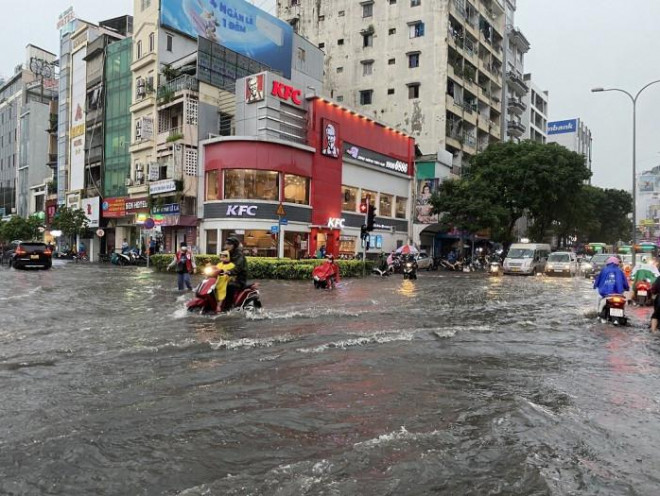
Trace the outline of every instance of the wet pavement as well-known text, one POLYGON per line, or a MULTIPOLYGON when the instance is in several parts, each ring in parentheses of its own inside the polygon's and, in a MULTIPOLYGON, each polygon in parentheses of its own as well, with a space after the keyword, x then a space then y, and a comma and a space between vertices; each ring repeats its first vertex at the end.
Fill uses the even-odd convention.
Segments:
POLYGON ((595 321, 596 298, 588 280, 535 277, 490 278, 481 274, 423 272, 415 283, 397 277, 344 280, 336 291, 314 291, 310 282, 264 281, 261 286, 264 309, 262 314, 209 317, 186 314, 185 303, 191 294, 176 291, 174 274, 156 274, 147 269, 57 262, 50 272, 0 271, 0 494, 215 495, 592 495, 649 495, 658 493, 660 471, 656 468, 660 443, 659 338, 648 334, 649 309, 629 308, 631 324, 623 329, 595 321))

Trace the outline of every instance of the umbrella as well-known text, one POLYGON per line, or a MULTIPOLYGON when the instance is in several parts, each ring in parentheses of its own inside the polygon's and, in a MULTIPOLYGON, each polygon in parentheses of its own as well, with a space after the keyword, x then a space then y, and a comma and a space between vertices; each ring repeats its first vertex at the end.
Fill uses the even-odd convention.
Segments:
POLYGON ((418 252, 417 248, 412 245, 406 245, 399 247, 396 251, 396 253, 401 254, 417 254, 418 252))

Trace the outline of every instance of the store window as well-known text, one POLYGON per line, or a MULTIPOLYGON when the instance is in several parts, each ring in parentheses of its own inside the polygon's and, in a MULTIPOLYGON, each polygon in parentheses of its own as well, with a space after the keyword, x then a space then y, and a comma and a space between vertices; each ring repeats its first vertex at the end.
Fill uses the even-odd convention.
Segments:
POLYGON ((241 241, 243 253, 247 256, 270 257, 277 257, 277 235, 271 235, 269 231, 263 230, 246 230, 240 234, 227 230, 223 232, 223 244, 229 236, 233 236, 241 241))
POLYGON ((366 202, 366 197, 369 196, 370 200, 370 204, 375 205, 377 204, 377 192, 363 189, 361 193, 361 203, 366 202))
POLYGON ((355 255, 357 248, 357 237, 352 236, 348 236, 340 235, 339 254, 342 255, 348 255, 350 256, 355 255))
POLYGON ((284 174, 284 201, 286 202, 309 205, 309 178, 290 174, 284 174))
POLYGON ((398 197, 396 199, 396 209, 395 216, 396 218, 405 219, 406 217, 407 199, 398 197))
POLYGON ((302 233, 285 231, 284 238, 284 257, 292 259, 300 259, 304 257, 308 250, 309 237, 309 233, 302 233))
POLYGON ((392 195, 381 193, 380 195, 378 212, 377 212, 379 216, 392 217, 393 197, 392 195))
POLYGON ((205 254, 218 254, 218 231, 215 229, 211 230, 206 230, 206 249, 205 254))
POLYGON ((357 206, 358 188, 347 186, 342 186, 342 210, 345 211, 355 212, 357 210, 357 206))
POLYGON ((278 201, 279 197, 279 173, 272 171, 267 171, 247 169, 226 169, 224 172, 224 199, 252 199, 278 201))
POLYGON ((218 172, 217 170, 214 170, 206 172, 206 201, 216 200, 220 199, 218 188, 218 182, 217 178, 218 172))

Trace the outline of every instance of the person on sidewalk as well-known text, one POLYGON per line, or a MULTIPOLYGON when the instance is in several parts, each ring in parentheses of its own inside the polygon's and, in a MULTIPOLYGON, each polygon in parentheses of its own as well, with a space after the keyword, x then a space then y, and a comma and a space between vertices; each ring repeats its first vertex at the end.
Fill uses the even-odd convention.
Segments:
POLYGON ((180 291, 184 289, 184 283, 188 290, 192 290, 191 275, 196 269, 196 265, 194 257, 188 250, 187 244, 183 242, 180 247, 180 249, 175 255, 172 261, 167 268, 168 272, 172 267, 176 267, 178 288, 180 291))

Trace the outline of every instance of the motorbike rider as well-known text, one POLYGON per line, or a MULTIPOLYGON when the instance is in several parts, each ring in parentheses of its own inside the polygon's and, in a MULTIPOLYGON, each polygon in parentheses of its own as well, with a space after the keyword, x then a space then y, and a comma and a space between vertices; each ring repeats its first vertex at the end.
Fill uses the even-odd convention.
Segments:
POLYGON ((230 311, 236 295, 246 287, 247 279, 247 263, 245 258, 240 249, 240 242, 235 236, 229 236, 225 242, 224 250, 229 252, 230 261, 235 267, 229 272, 234 279, 227 284, 226 295, 222 304, 222 312, 230 311))
POLYGON ((620 262, 619 258, 612 256, 607 259, 605 267, 600 272, 596 278, 593 287, 598 290, 600 297, 598 308, 598 315, 601 316, 605 308, 607 296, 615 294, 622 294, 630 289, 627 278, 619 266, 620 262))
POLYGON ((227 292, 227 287, 232 278, 231 271, 236 267, 230 260, 230 252, 225 250, 220 253, 220 261, 216 267, 219 272, 217 277, 216 296, 218 303, 222 304, 226 298, 227 292))
POLYGON ((331 254, 327 254, 326 259, 326 264, 331 264, 333 271, 332 275, 328 279, 330 289, 334 288, 337 282, 339 282, 339 276, 340 274, 339 267, 334 261, 334 256, 331 254))

